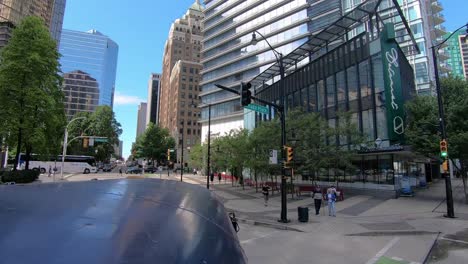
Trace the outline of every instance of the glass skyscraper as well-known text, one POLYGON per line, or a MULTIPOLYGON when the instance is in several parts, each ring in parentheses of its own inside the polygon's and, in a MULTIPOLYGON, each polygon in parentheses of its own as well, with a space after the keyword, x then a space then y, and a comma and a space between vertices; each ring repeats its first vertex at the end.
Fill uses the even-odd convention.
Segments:
POLYGON ((250 80, 275 63, 277 59, 265 41, 257 34, 259 42, 255 45, 251 45, 252 33, 256 31, 263 35, 276 50, 284 55, 288 54, 307 40, 310 35, 319 31, 339 18, 341 14, 341 0, 329 0, 325 1, 311 0, 270 0, 266 1, 246 0, 242 1, 234 0, 205 0, 206 9, 205 10, 203 47, 202 51, 203 75, 201 85, 202 114, 201 118, 202 128, 202 142, 207 138, 208 105, 211 105, 211 130, 213 134, 223 134, 229 130, 244 127, 244 111, 240 104, 239 97, 231 93, 218 89, 214 84, 219 84, 233 88, 238 88, 241 82, 250 80))
POLYGON ((87 32, 83 32, 64 29, 62 32, 59 50, 62 56, 60 60, 61 65, 61 69, 64 75, 71 72, 80 71, 85 73, 97 81, 99 92, 99 105, 107 105, 112 107, 114 94, 118 54, 118 45, 108 37, 95 30, 91 30, 87 32))

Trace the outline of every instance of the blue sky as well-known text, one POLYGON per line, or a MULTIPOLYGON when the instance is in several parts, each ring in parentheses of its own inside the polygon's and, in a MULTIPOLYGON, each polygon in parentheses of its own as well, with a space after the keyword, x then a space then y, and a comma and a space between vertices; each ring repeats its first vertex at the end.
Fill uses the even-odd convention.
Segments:
MULTIPOLYGON (((147 100, 147 83, 151 72, 162 72, 162 57, 165 42, 171 23, 184 14, 187 9, 195 0, 68 0, 67 3, 63 28, 84 31, 91 29, 96 29, 108 36, 119 44, 119 55, 116 85, 116 93, 114 109, 118 121, 122 124, 123 132, 121 138, 124 142, 124 158, 130 154, 131 143, 135 140, 138 103, 147 100)), ((446 21, 445 25, 448 30, 453 30, 468 22, 467 0, 442 0, 446 21)))
POLYGON ((124 158, 130 154, 131 143, 135 140, 137 112, 139 102, 147 100, 147 84, 151 72, 162 72, 162 57, 165 42, 171 23, 176 19, 182 16, 188 8, 196 0, 67 0, 63 28, 84 31, 95 28, 112 39, 119 44, 119 54, 116 83, 116 93, 114 109, 118 121, 122 124, 123 132, 121 138, 124 142, 124 158))

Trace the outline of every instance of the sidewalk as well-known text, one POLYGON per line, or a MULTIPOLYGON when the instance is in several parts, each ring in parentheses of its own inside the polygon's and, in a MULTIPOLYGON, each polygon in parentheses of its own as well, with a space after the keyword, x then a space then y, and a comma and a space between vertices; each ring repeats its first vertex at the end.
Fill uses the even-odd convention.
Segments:
MULTIPOLYGON (((227 210, 235 212, 240 221, 248 224, 265 226, 283 230, 327 236, 333 234, 339 240, 347 241, 351 238, 365 237, 369 238, 388 237, 385 249, 368 263, 424 263, 434 245, 441 245, 443 253, 438 253, 437 257, 446 256, 455 249, 468 249, 468 205, 462 203, 464 199, 460 180, 452 180, 456 219, 449 219, 442 217, 446 210, 444 181, 435 182, 429 188, 416 190, 415 197, 401 197, 397 199, 381 199, 364 195, 347 196, 344 201, 336 203, 337 217, 328 217, 326 203, 322 205, 320 216, 315 216, 314 211, 313 199, 308 196, 304 196, 291 198, 290 193, 287 197, 288 218, 291 222, 286 224, 278 222, 281 210, 281 196, 276 193, 270 199, 268 206, 264 206, 263 197, 260 191, 256 192, 254 187, 245 186, 245 190, 240 186, 232 187, 231 182, 219 184, 217 180, 211 183, 211 189, 224 203, 227 210), (309 223, 303 223, 298 221, 297 207, 304 206, 309 207, 309 223), (441 241, 457 244, 449 246, 441 243, 441 241)), ((205 185, 204 177, 195 177, 187 176, 187 181, 205 185)), ((452 259, 448 263, 459 263, 452 259)))

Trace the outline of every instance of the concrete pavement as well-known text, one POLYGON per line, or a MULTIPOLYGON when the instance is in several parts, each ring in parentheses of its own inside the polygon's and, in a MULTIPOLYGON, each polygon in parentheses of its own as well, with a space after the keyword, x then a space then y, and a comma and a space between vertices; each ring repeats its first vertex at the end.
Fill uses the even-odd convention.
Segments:
MULTIPOLYGON (((288 224, 281 224, 276 221, 280 214, 280 197, 277 193, 270 200, 268 208, 263 205, 262 195, 250 187, 232 187, 230 183, 220 185, 215 180, 212 189, 223 201, 228 210, 236 212, 237 216, 245 222, 253 225, 241 225, 247 229, 247 234, 241 230, 239 236, 252 263, 305 263, 317 257, 316 263, 424 263, 428 259, 433 263, 468 263, 468 258, 463 250, 468 248, 468 206, 462 203, 461 181, 454 180, 454 191, 456 219, 447 219, 442 216, 446 210, 444 200, 445 190, 443 181, 437 182, 427 189, 417 191, 415 197, 410 198, 402 197, 398 199, 381 199, 364 195, 355 195, 337 203, 337 218, 327 217, 327 209, 323 208, 320 217, 313 214, 313 200, 307 196, 291 198, 288 194, 288 218, 292 221, 288 224), (297 219, 297 206, 309 206, 309 223, 300 223, 297 219), (256 235, 252 230, 263 230, 267 227, 274 227, 270 233, 256 235), (286 255, 278 258, 278 252, 288 251, 286 255), (295 230, 300 232, 285 231, 280 229, 295 230)), ((204 184, 204 177, 189 175, 190 181, 204 184)))
MULTIPOLYGON (((268 208, 264 206, 261 193, 250 187, 233 186, 230 182, 218 182, 216 178, 210 185, 210 189, 223 201, 228 211, 233 211, 241 221, 241 229, 239 238, 251 263, 335 263, 364 263, 368 264, 403 263, 446 263, 468 263, 468 206, 462 203, 462 192, 458 191, 461 183, 455 180, 453 184, 454 190, 456 219, 447 219, 442 216, 445 211, 444 194, 444 185, 442 181, 435 183, 427 189, 416 191, 416 196, 411 198, 387 199, 380 199, 365 195, 346 196, 344 201, 337 203, 337 218, 327 217, 327 209, 323 208, 319 217, 313 214, 313 200, 308 196, 294 197, 288 196, 288 218, 292 221, 287 224, 277 223, 280 213, 280 196, 277 192, 271 197, 268 208), (300 223, 297 219, 297 206, 308 206, 310 215, 309 223, 300 223)), ((129 176, 110 173, 105 174, 76 175, 69 177, 67 181, 88 180, 95 178, 102 180, 129 176)), ((190 174, 184 174, 183 182, 206 186, 206 177, 190 174)), ((180 181, 180 174, 170 173, 169 178, 164 171, 162 174, 147 174, 143 177, 180 181)))

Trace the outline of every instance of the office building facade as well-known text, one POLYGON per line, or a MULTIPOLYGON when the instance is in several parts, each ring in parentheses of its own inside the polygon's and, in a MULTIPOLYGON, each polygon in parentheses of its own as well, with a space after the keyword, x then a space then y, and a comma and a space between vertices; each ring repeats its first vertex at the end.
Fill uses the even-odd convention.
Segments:
POLYGON ((69 121, 78 113, 81 112, 94 112, 96 108, 99 104, 99 94, 100 96, 99 86, 97 80, 91 77, 89 74, 82 71, 78 70, 63 74, 63 90, 65 99, 64 103, 66 115, 69 121))
MULTIPOLYGON (((203 16, 203 8, 198 0, 190 6, 190 7, 182 18, 176 20, 171 26, 165 46, 163 62, 163 69, 161 79, 159 114, 159 126, 167 128, 173 137, 176 138, 178 158, 178 164, 180 161, 182 148, 186 149, 197 142, 200 137, 201 131, 201 127, 198 122, 200 110, 198 109, 202 65, 200 65, 202 44, 203 16)), ((188 151, 184 150, 184 164, 188 159, 188 151)))
POLYGON ((466 79, 468 80, 468 35, 464 34, 466 35, 460 35, 459 38, 460 49, 462 61, 463 70, 465 78, 466 79))
POLYGON ((62 72, 65 74, 76 71, 81 71, 96 79, 100 93, 99 98, 99 105, 107 105, 113 107, 113 100, 114 96, 116 75, 118 56, 118 45, 108 37, 95 30, 91 30, 87 32, 83 32, 64 29, 61 36, 59 52, 63 55, 60 60, 62 72))
POLYGON ((148 85, 148 94, 147 111, 146 124, 147 126, 150 122, 154 124, 158 125, 159 121, 159 112, 160 98, 161 78, 161 74, 156 73, 152 73, 149 80, 148 85))
POLYGON ((208 105, 211 105, 211 132, 215 135, 222 135, 230 130, 244 127, 244 111, 240 104, 239 97, 231 93, 217 88, 214 84, 220 84, 228 87, 237 89, 242 81, 248 81, 265 70, 277 60, 265 41, 257 34, 258 43, 251 46, 252 34, 255 30, 263 35, 276 50, 284 55, 290 52, 305 42, 310 35, 319 31, 340 17, 342 11, 341 0, 318 1, 314 0, 295 0, 243 1, 229 0, 225 1, 205 0, 205 26, 203 44, 203 70, 202 91, 200 95, 202 99, 202 140, 207 139, 208 125, 208 105))
POLYGON ((142 135, 143 135, 146 129, 146 125, 147 107, 147 103, 143 102, 142 101, 138 107, 137 123, 136 138, 137 138, 142 135))
POLYGON ((66 0, 4 0, 0 2, 0 48, 6 45, 11 36, 11 32, 14 26, 18 25, 23 18, 27 16, 37 16, 43 19, 47 27, 49 27, 52 37, 59 42, 61 33, 65 8, 66 0))
MULTIPOLYGON (((378 0, 370 0, 357 6, 319 34, 313 36, 304 44, 284 58, 287 75, 283 78, 277 78, 280 71, 277 63, 250 81, 256 90, 258 97, 266 101, 284 105, 287 112, 300 107, 303 111, 319 113, 327 122, 330 128, 335 128, 345 120, 339 116, 342 111, 350 114, 351 120, 365 137, 367 142, 358 146, 348 144, 348 137, 337 137, 325 140, 327 144, 356 149, 352 164, 346 167, 338 165, 328 168, 317 168, 313 171, 295 168, 296 184, 311 184, 315 182, 325 185, 338 182, 341 187, 378 190, 379 194, 387 191, 392 195, 411 189, 411 186, 422 184, 438 176, 439 162, 418 156, 406 145, 405 137, 407 122, 404 106, 406 102, 416 95, 416 78, 409 59, 420 44, 414 38, 408 48, 400 43, 398 32, 401 26, 390 21, 400 18, 405 22, 404 13, 393 10, 397 15, 387 16, 390 10, 382 10, 378 0), (362 21, 365 30, 361 30, 361 24, 354 21, 362 21), (308 61, 305 65, 298 65, 302 61, 308 61), (317 52, 319 56, 309 57, 317 52)), ((255 113, 255 122, 265 122, 274 118, 279 114, 272 108, 269 114, 255 113)), ((411 27, 409 23, 403 30, 412 39, 411 27)))
MULTIPOLYGON (((448 58, 446 62, 447 66, 450 70, 450 76, 457 77, 465 79, 465 75, 464 70, 462 54, 462 44, 463 37, 467 32, 463 29, 457 32, 447 41, 447 45, 444 49, 444 53, 448 55, 448 58)), ((448 32, 444 37, 444 39, 450 36, 452 32, 448 32)))
MULTIPOLYGON (((435 94, 435 84, 434 65, 431 52, 431 47, 443 38, 446 33, 443 25, 445 19, 442 13, 443 8, 439 0, 396 0, 400 7, 412 31, 414 38, 418 45, 420 52, 411 54, 407 57, 414 70, 416 84, 418 94, 435 94)), ((405 52, 411 47, 412 41, 404 31, 404 26, 399 18, 391 20, 396 24, 396 28, 397 40, 405 52)), ((440 75, 446 75, 450 70, 446 62, 448 58, 447 54, 441 49, 438 58, 440 75)), ((345 13, 366 0, 343 0, 345 13)), ((392 5, 394 0, 383 0, 380 8, 383 10, 392 5)))

